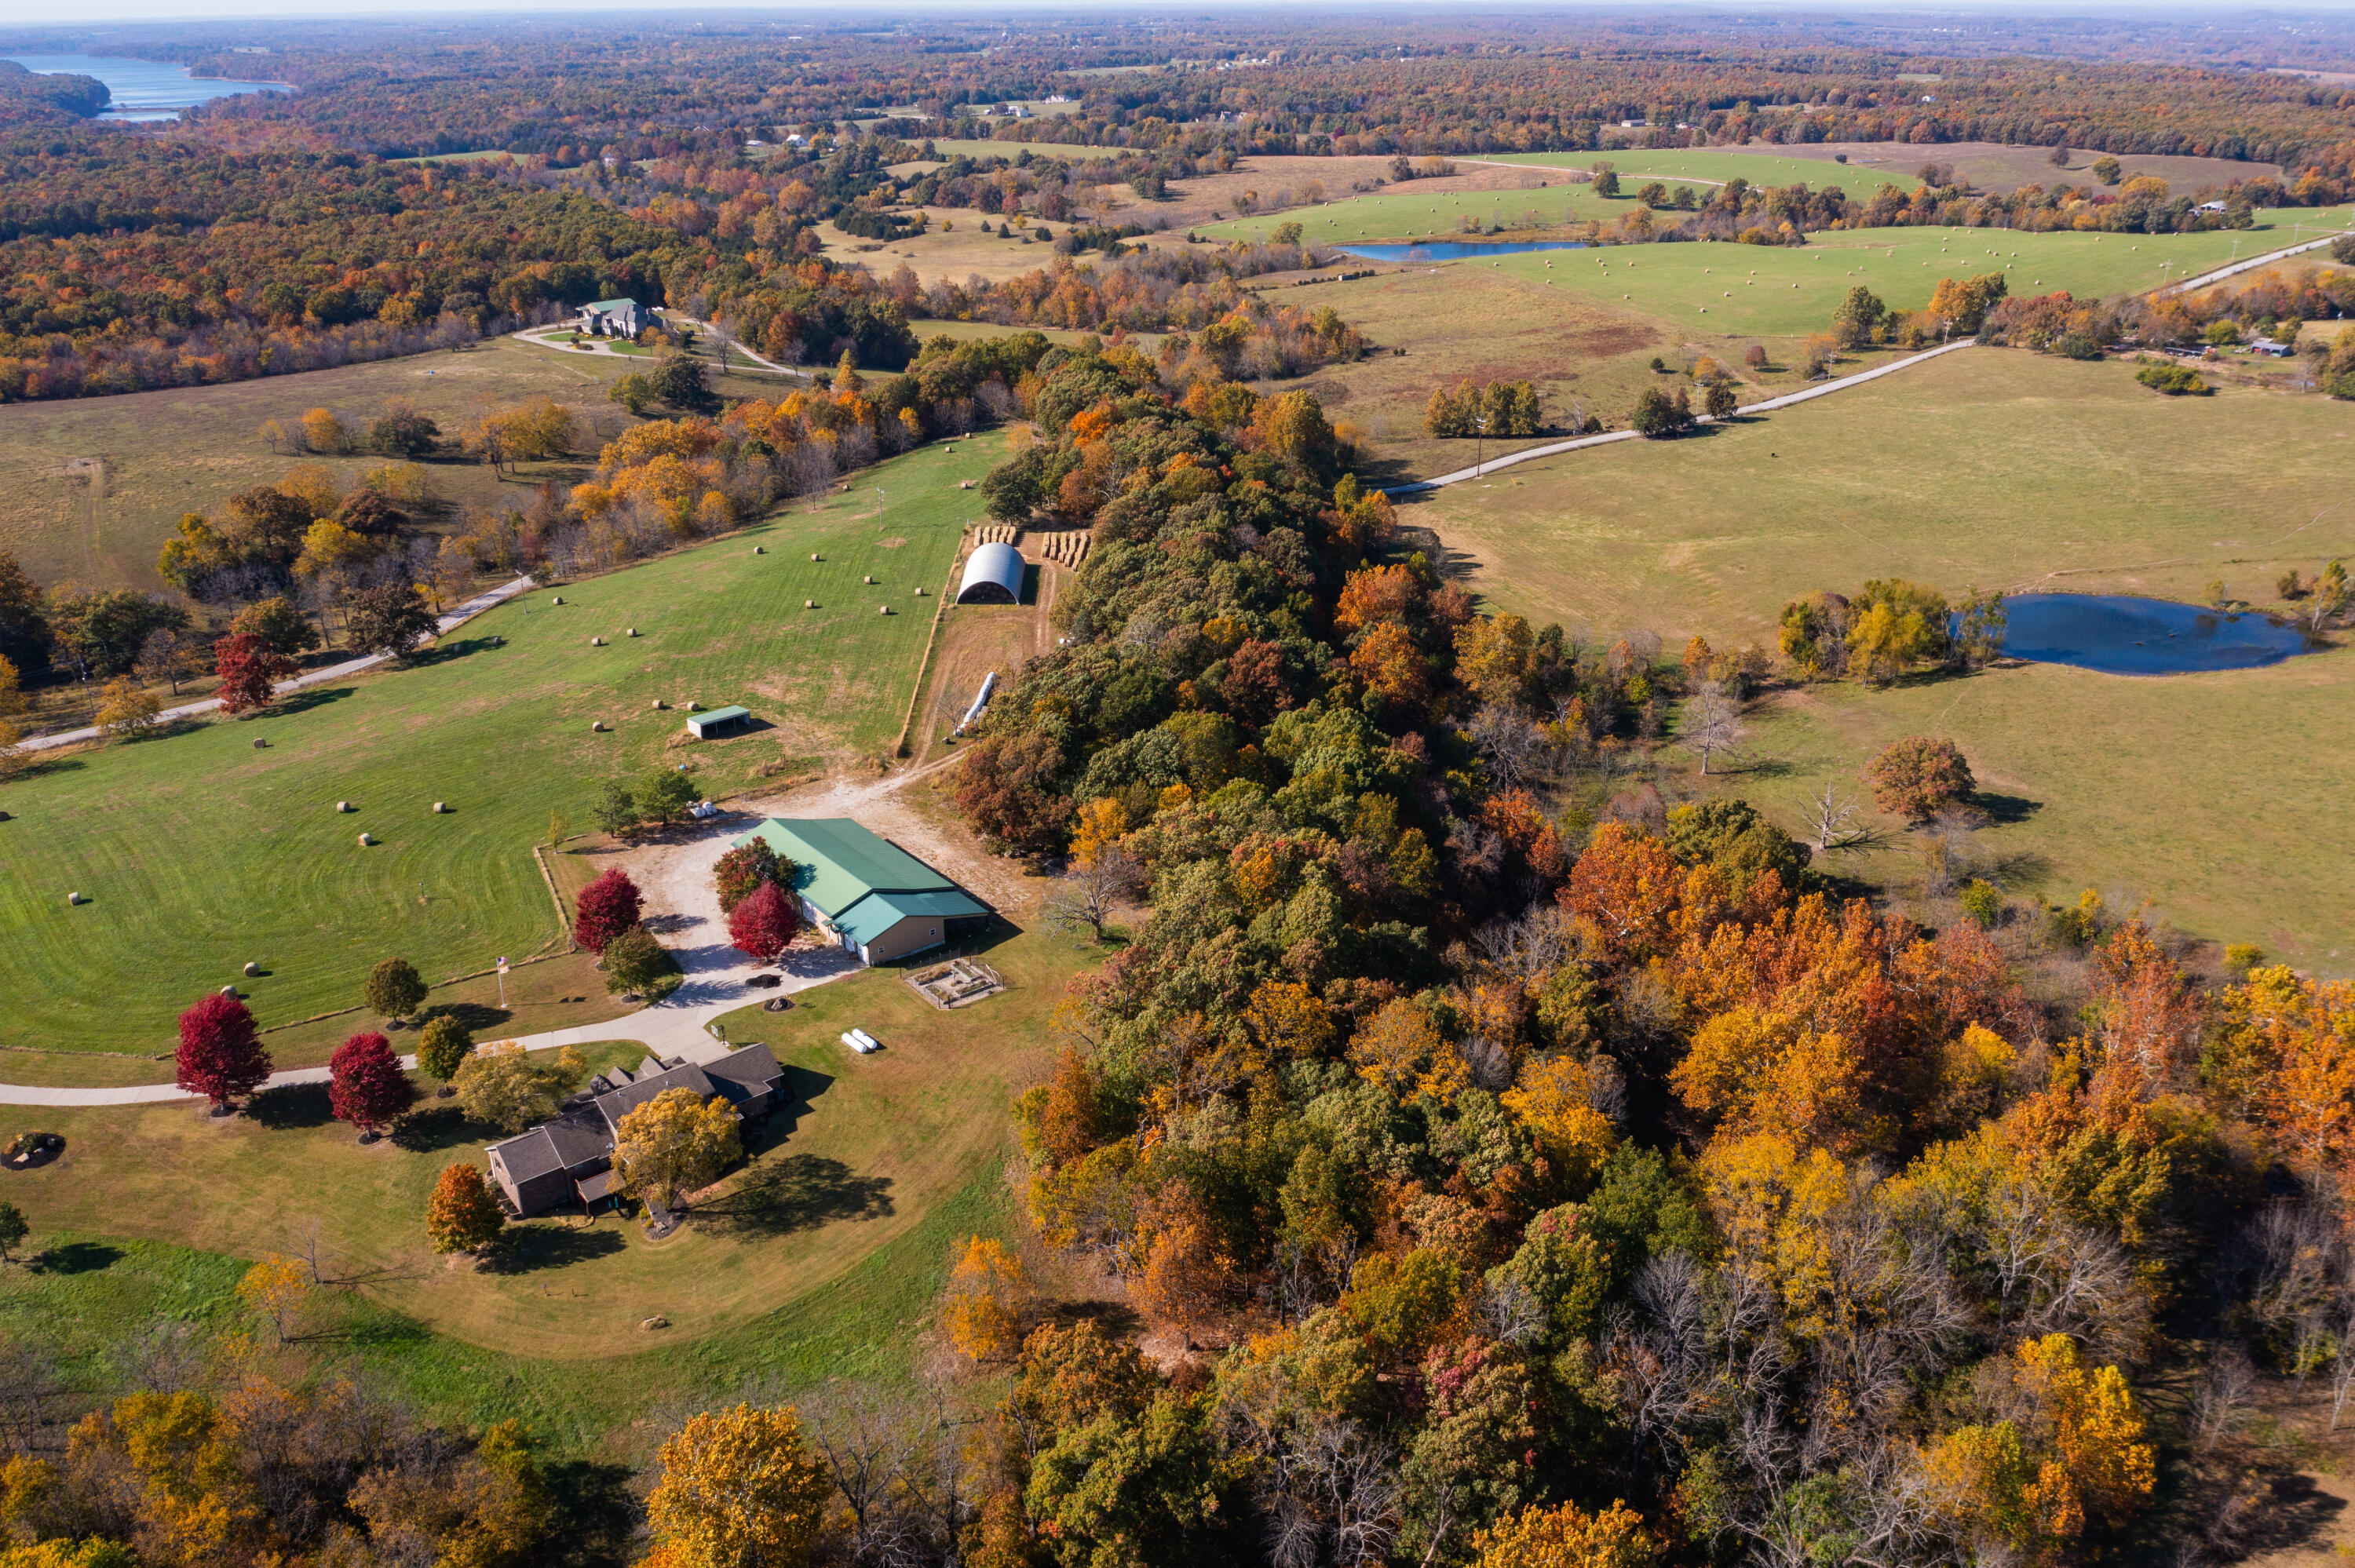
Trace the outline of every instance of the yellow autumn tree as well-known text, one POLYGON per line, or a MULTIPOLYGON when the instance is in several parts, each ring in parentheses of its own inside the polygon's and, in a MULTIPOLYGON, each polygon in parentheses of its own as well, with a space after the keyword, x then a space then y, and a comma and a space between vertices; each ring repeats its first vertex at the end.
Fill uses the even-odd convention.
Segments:
POLYGON ((1462 1064, 1423 1007, 1407 998, 1386 1002, 1354 1036, 1347 1051, 1351 1063, 1364 1077, 1403 1097, 1427 1086, 1443 1099, 1453 1099, 1451 1086, 1461 1080, 1462 1064))
POLYGON ((1330 1008, 1301 981, 1263 980, 1253 991, 1244 1017, 1253 1034, 1267 1049, 1303 1058, 1321 1057, 1330 1050, 1338 1031, 1330 1008))
POLYGON ((1529 1128, 1542 1152, 1574 1182, 1583 1183, 1598 1171, 1618 1139, 1611 1121, 1596 1106, 1599 1084, 1591 1065, 1566 1055, 1532 1064, 1521 1073, 1518 1084, 1499 1097, 1506 1110, 1529 1128))
POLYGON ((1074 864, 1083 869, 1092 867, 1100 851, 1118 842, 1130 829, 1131 823, 1124 804, 1115 797, 1104 797, 1083 805, 1075 815, 1070 856, 1074 864))
POLYGON ((273 1253, 250 1266, 236 1288, 240 1303, 272 1327, 278 1342, 286 1343, 297 1324, 311 1290, 309 1274, 296 1260, 273 1253))
POLYGON ((996 1360, 1019 1344, 1021 1319, 1028 1297, 1027 1277, 1019 1260, 998 1241, 975 1235, 969 1238, 962 1256, 953 1270, 944 1313, 945 1325, 952 1342, 963 1353, 976 1362, 996 1360))
POLYGON ((790 1408, 765 1409, 741 1403, 731 1410, 702 1413, 689 1419, 659 1450, 661 1478, 646 1500, 646 1520, 659 1545, 640 1565, 663 1564, 666 1568, 737 1568, 741 1564, 760 1564, 763 1568, 798 1568, 809 1559, 831 1487, 826 1469, 805 1451, 797 1414, 790 1408))
POLYGON ((332 455, 342 454, 350 445, 349 432, 333 410, 321 407, 308 409, 301 418, 304 444, 312 452, 332 455))
POLYGON ((617 1128, 612 1160, 619 1188, 635 1197, 655 1199, 675 1205, 680 1194, 712 1182, 741 1153, 738 1116, 722 1098, 708 1103, 691 1087, 670 1088, 624 1115, 617 1128))
POLYGON ((1859 1139, 1861 1073, 1853 1053, 1838 1034, 1807 1030, 1794 1018, 1739 1006, 1712 1018, 1695 1032, 1690 1051, 1671 1073, 1671 1086, 1689 1108, 1721 1118, 1727 1131, 1739 1135, 1758 1132, 1778 1133, 1802 1143, 1849 1152, 1859 1139))
POLYGON ((2090 1518, 2119 1523, 2150 1495, 2155 1486, 2155 1450, 2126 1381, 2115 1365, 2086 1369, 2073 1342, 2062 1334, 2023 1342, 2015 1354, 2014 1377, 2035 1412, 2025 1428, 2010 1420, 1961 1428, 1938 1437, 1923 1455, 1932 1497, 1950 1529, 1972 1542, 1999 1543, 2006 1552, 2040 1563, 2067 1563, 2090 1518))
POLYGON ((1617 1500, 1607 1510, 1591 1512, 1569 1502, 1550 1510, 1532 1506, 1491 1529, 1476 1532, 1473 1542, 1476 1568, 1646 1568, 1659 1560, 1659 1547, 1642 1528, 1642 1517, 1617 1500))
POLYGON ((1508 703, 1518 700, 1531 671, 1534 639, 1528 623, 1518 615, 1476 618, 1455 631, 1457 680, 1484 702, 1508 703))

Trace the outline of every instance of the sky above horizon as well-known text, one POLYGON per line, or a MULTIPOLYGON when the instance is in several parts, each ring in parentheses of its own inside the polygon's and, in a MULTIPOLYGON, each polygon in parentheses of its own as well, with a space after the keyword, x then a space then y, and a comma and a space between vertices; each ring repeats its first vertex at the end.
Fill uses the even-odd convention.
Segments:
MULTIPOLYGON (((57 0, 0 0, 0 27, 69 26, 155 20, 237 20, 283 17, 470 14, 479 16, 627 10, 634 12, 765 11, 781 16, 820 12, 955 13, 964 15, 1034 11, 1076 14, 1091 12, 1156 12, 1171 9, 1170 0, 998 0, 965 5, 930 0, 910 6, 886 7, 872 0, 799 0, 789 5, 772 0, 345 0, 331 5, 317 0, 77 0, 69 10, 57 0)), ((1932 11, 2028 14, 2041 16, 2214 11, 2220 17, 2246 15, 2241 9, 2197 0, 2072 0, 2058 8, 2029 0, 1865 0, 1860 4, 1825 4, 1823 0, 1656 0, 1671 9, 1733 13, 1789 9, 1825 15, 1889 15, 1932 11)), ((1472 15, 1538 8, 1552 14, 1582 9, 1626 10, 1628 0, 1594 0, 1591 6, 1566 0, 1475 0, 1472 15)), ((1409 11, 1431 7, 1415 0, 1327 0, 1330 11, 1409 11)), ((2268 13, 2342 10, 2342 0, 2269 0, 2268 13)), ((1212 0, 1182 7, 1190 12, 1261 9, 1237 0, 1212 0)), ((0 37, 0 55, 8 52, 6 38, 0 37)))

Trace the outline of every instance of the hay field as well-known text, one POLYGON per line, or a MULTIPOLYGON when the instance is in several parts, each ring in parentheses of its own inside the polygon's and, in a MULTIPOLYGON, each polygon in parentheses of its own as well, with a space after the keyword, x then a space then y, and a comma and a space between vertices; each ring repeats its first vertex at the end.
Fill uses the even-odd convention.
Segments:
POLYGON ((350 1005, 368 968, 385 956, 406 955, 431 983, 548 946, 559 928, 531 851, 559 809, 581 828, 605 778, 640 776, 658 760, 693 764, 703 794, 741 788, 762 764, 879 756, 894 743, 928 630, 934 594, 977 501, 956 483, 987 471, 996 442, 936 445, 854 476, 848 491, 717 542, 578 584, 530 594, 478 618, 417 666, 312 690, 271 714, 55 758, 5 789, 10 821, 0 826, 0 916, 16 938, 0 949, 1 1044, 69 1050, 164 1050, 177 1012, 256 959, 271 973, 248 988, 266 1026, 350 1005), (683 746, 680 707, 743 702, 771 728, 727 740, 683 746), (69 890, 93 901, 69 909, 69 890))

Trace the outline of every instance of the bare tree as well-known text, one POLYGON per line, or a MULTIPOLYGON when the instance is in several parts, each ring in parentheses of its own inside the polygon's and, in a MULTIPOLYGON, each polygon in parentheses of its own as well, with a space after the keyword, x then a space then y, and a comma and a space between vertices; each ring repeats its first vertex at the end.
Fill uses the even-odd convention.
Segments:
POLYGON ((1493 779, 1500 787, 1509 789, 1557 771, 1559 750, 1542 730, 1518 709, 1507 705, 1488 704, 1479 709, 1466 731, 1493 779))
POLYGON ((1833 782, 1828 779, 1819 796, 1808 808, 1808 824, 1817 850, 1825 852, 1861 843, 1868 834, 1855 823, 1857 810, 1854 798, 1838 796, 1833 782))
POLYGON ((1710 758, 1715 752, 1734 749, 1747 737, 1747 726, 1741 721, 1739 705, 1718 682, 1705 680, 1699 683, 1682 708, 1678 740, 1688 748, 1700 754, 1703 777, 1709 774, 1710 758))
POLYGON ((1143 866, 1134 856, 1114 844, 1100 849, 1087 865, 1076 866, 1063 878, 1057 895, 1047 904, 1046 917, 1050 927, 1071 933, 1086 927, 1099 944, 1103 940, 1104 927, 1123 905, 1133 900, 1145 886, 1143 866))

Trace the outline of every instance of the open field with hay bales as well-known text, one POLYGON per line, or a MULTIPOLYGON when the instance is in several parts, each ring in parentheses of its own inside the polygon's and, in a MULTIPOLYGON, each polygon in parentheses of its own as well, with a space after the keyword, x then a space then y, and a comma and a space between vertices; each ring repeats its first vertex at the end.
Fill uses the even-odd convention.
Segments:
POLYGON ((1001 453, 996 441, 944 442, 853 476, 847 490, 711 544, 510 602, 472 621, 412 667, 310 690, 262 717, 215 723, 46 760, 9 787, 0 844, 0 918, 16 937, 0 954, 0 991, 12 999, 0 1045, 148 1052, 167 1049, 176 1012, 253 959, 271 972, 247 986, 265 1026, 351 1005, 368 969, 385 956, 406 955, 431 983, 561 944, 554 909, 532 852, 559 810, 580 830, 603 779, 687 762, 707 796, 741 789, 764 768, 806 770, 834 758, 877 758, 894 746, 946 571, 979 501, 957 482, 980 477, 1001 453), (681 712, 688 701, 750 705, 764 727, 727 740, 685 745, 681 712))
MULTIPOLYGON (((1011 989, 973 1009, 941 1012, 915 994, 896 969, 872 969, 800 993, 791 1012, 729 1014, 730 1037, 772 1047, 796 1098, 681 1234, 654 1244, 626 1219, 531 1221, 512 1230, 507 1257, 493 1270, 450 1269, 427 1248, 421 1220, 434 1177, 496 1135, 468 1124, 453 1102, 428 1100, 399 1137, 364 1149, 314 1086, 270 1092, 250 1114, 217 1123, 188 1104, 37 1113, 69 1142, 64 1160, 11 1182, 41 1245, 62 1247, 76 1267, 0 1277, 0 1326, 54 1352, 68 1371, 104 1372, 110 1346, 134 1340, 157 1315, 226 1322, 243 1261, 318 1240, 335 1277, 361 1281, 358 1290, 319 1292, 309 1327, 340 1340, 334 1359, 441 1415, 474 1425, 520 1415, 562 1448, 577 1450, 659 1397, 730 1393, 757 1376, 800 1385, 853 1372, 892 1380, 909 1372, 957 1239, 1008 1227, 1012 1204, 999 1171, 1011 1148, 1004 1107, 1046 1071, 1049 1013, 1089 950, 1041 934, 1002 940, 987 955, 1011 989), (854 1057, 836 1037, 855 1022, 886 1043, 880 1054, 854 1057)), ((591 1054, 634 1065, 644 1052, 623 1044, 591 1054)))
MULTIPOLYGON (((1862 388, 1678 443, 1636 442, 1545 459, 1403 505, 1402 520, 1435 531, 1453 569, 1494 606, 1606 641, 1642 628, 1673 649, 1696 633, 1721 648, 1774 645, 1776 615, 1793 597, 1894 575, 1945 590, 2118 592, 2197 599, 2211 581, 2264 609, 2278 573, 2355 555, 2355 510, 2338 505, 2355 443, 2342 404, 2234 387, 2208 399, 2163 400, 2134 384, 2129 365, 2073 363, 1990 348, 1948 356, 1862 388)), ((1881 692, 1826 687, 1783 699, 1760 718, 1752 753, 1761 771, 1716 785, 1756 796, 1796 832, 1798 801, 1833 777, 1856 790, 1855 769, 1881 742, 1911 732, 1949 735, 1987 768, 1987 786, 2034 808, 1980 834, 1990 851, 2012 854, 2014 891, 2073 895, 2081 885, 2135 889, 2200 936, 2259 940, 2299 963, 2354 969, 2355 902, 2320 845, 2353 828, 2340 780, 2355 767, 2355 735, 2327 715, 2344 711, 2355 679, 2355 650, 2342 649, 2243 673, 2137 680, 2056 667, 2017 667, 1881 692)))

